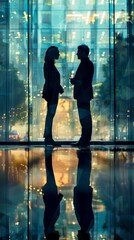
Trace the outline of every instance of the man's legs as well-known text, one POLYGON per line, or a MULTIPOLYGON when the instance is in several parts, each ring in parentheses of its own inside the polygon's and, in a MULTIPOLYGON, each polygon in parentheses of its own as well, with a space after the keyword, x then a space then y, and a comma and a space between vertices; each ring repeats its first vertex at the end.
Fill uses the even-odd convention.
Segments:
POLYGON ((81 103, 77 102, 78 110, 79 118, 82 130, 81 128, 81 135, 80 142, 87 144, 90 142, 92 134, 92 119, 90 109, 90 102, 88 103, 81 103))

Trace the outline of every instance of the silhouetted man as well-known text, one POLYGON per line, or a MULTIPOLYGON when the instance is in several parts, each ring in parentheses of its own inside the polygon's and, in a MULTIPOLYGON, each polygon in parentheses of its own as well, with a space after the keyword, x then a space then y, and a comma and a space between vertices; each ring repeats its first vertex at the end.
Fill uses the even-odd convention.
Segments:
POLYGON ((93 189, 90 185, 91 162, 91 151, 89 150, 82 149, 78 151, 77 152, 78 160, 77 180, 77 184, 74 188, 74 196, 73 200, 75 212, 78 222, 80 226, 80 230, 78 232, 78 240, 89 240, 91 239, 89 231, 93 228, 94 224, 94 216, 92 208, 92 201, 93 189))
POLYGON ((81 61, 74 77, 70 79, 72 84, 74 85, 74 97, 77 101, 77 103, 79 118, 82 130, 81 133, 81 137, 77 143, 74 145, 79 146, 88 146, 90 143, 92 132, 92 121, 90 109, 90 102, 93 98, 92 80, 93 78, 94 70, 94 66, 92 62, 88 57, 89 53, 89 49, 87 45, 81 45, 79 46, 78 47, 77 56, 80 61, 81 61))

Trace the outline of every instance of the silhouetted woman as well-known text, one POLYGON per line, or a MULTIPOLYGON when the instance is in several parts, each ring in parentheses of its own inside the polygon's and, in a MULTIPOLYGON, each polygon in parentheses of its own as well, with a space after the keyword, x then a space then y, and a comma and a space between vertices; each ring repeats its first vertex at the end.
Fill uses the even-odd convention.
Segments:
POLYGON ((44 232, 47 240, 59 240, 59 232, 55 230, 55 225, 60 215, 60 203, 63 197, 63 195, 62 194, 58 192, 58 190, 55 179, 52 163, 52 156, 53 152, 52 148, 47 148, 49 149, 45 149, 45 156, 46 174, 46 178, 47 182, 46 183, 42 188, 43 200, 45 205, 44 218, 43 220, 44 224, 44 232))
POLYGON ((61 95, 64 91, 61 85, 60 84, 60 74, 56 67, 55 66, 55 60, 59 58, 59 51, 57 47, 56 46, 52 46, 48 48, 45 55, 44 70, 44 74, 45 82, 43 90, 43 96, 42 96, 47 102, 47 112, 45 126, 44 132, 45 144, 46 145, 58 146, 59 144, 54 141, 52 135, 52 131, 53 119, 55 115, 59 97, 59 92, 61 95))

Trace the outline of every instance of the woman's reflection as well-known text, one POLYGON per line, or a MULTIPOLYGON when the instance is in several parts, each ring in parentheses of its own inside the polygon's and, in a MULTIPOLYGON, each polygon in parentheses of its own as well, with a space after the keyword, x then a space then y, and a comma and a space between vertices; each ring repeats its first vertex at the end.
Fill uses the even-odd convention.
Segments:
POLYGON ((62 199, 63 195, 60 193, 58 193, 58 189, 57 188, 53 170, 52 163, 52 154, 53 150, 52 148, 48 149, 45 149, 45 156, 46 174, 47 181, 46 183, 42 188, 43 200, 45 205, 44 218, 44 232, 47 240, 58 240, 59 238, 59 232, 55 230, 55 224, 60 214, 60 203, 62 199))
POLYGON ((74 198, 73 200, 74 204, 75 212, 78 222, 80 226, 80 230, 78 232, 78 240, 90 240, 90 235, 89 231, 93 228, 94 224, 94 217, 92 207, 92 194, 93 190, 91 186, 90 185, 91 162, 91 151, 89 150, 82 149, 77 151, 78 161, 77 181, 77 185, 74 188, 74 198))

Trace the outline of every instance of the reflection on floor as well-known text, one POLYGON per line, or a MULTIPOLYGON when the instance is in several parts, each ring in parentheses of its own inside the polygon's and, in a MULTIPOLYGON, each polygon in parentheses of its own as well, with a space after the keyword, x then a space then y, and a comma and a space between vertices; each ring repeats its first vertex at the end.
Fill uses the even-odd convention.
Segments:
POLYGON ((134 161, 134 151, 125 149, 116 150, 116 148, 108 147, 99 148, 91 146, 91 148, 83 149, 64 147, 59 148, 27 147, 6 147, 2 146, 0 149, 0 240, 10 239, 13 240, 33 239, 72 240, 77 239, 82 240, 86 240, 90 239, 95 240, 103 239, 114 240, 134 240, 134 227, 133 187, 134 183, 132 178, 134 161))

